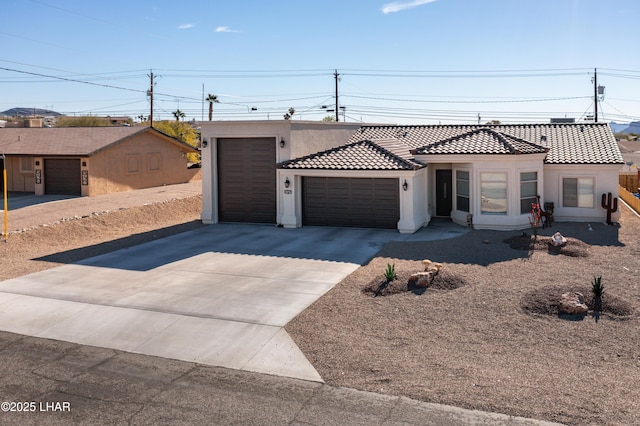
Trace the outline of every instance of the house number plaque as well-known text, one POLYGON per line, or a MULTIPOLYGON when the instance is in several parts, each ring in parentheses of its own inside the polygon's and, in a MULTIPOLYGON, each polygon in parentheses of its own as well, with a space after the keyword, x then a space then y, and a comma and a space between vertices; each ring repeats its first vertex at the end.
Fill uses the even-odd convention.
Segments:
POLYGON ((35 184, 41 184, 41 169, 35 169, 35 184))
POLYGON ((82 170, 81 177, 82 181, 82 185, 88 185, 88 170, 82 170))

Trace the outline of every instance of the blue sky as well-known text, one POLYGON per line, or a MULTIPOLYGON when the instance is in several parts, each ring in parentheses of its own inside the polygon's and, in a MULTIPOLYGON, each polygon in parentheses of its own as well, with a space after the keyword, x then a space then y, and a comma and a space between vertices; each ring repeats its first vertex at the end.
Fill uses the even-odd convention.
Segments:
POLYGON ((321 106, 335 106, 334 69, 339 73, 340 120, 398 124, 471 123, 499 120, 503 122, 547 122, 550 116, 583 119, 593 112, 593 69, 598 68, 598 83, 606 87, 604 99, 599 102, 600 121, 640 121, 640 56, 637 50, 640 3, 635 0, 402 0, 395 2, 371 0, 307 0, 149 1, 24 0, 5 3, 0 20, 0 112, 16 106, 46 108, 69 114, 148 116, 150 103, 146 95, 151 69, 155 76, 154 118, 171 119, 176 108, 185 112, 188 119, 208 118, 202 99, 203 92, 217 94, 221 104, 215 105, 214 119, 281 119, 290 106, 296 108, 294 119, 319 120, 328 114, 321 106))

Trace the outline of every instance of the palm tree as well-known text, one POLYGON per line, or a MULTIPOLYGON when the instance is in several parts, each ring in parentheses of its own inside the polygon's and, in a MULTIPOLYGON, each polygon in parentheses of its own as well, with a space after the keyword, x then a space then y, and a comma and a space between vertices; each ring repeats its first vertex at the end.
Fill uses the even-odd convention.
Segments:
POLYGON ((209 104, 209 117, 208 115, 209 121, 212 121, 213 105, 213 103, 219 103, 219 101, 216 95, 210 94, 209 93, 206 99, 205 99, 209 104))
POLYGON ((184 118, 186 115, 184 112, 179 109, 178 109, 172 113, 176 119, 176 121, 180 121, 180 118, 184 118))

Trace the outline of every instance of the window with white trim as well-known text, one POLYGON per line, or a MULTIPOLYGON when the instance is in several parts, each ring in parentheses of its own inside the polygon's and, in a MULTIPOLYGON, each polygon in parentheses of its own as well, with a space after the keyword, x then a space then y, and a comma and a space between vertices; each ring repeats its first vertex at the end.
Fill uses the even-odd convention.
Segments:
POLYGON ((562 178, 562 203, 563 207, 593 208, 595 205, 595 178, 592 177, 562 178))
POLYGON ((483 172, 481 175, 481 213, 489 215, 507 215, 507 172, 483 172))
POLYGON ((537 203, 538 187, 538 182, 537 171, 525 172, 520 173, 520 200, 521 214, 527 214, 531 212, 532 204, 537 203))
POLYGON ((470 206, 470 181, 469 177, 470 177, 469 171, 461 170, 456 170, 456 209, 459 211, 469 212, 470 206))

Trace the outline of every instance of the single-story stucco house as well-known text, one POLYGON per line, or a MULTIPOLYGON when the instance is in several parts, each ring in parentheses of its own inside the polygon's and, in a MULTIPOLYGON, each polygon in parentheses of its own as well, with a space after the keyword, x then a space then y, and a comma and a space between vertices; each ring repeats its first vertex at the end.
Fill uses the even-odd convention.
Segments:
MULTIPOLYGON (((202 135, 203 223, 246 222, 271 223, 285 227, 298 227, 308 225, 392 228, 404 233, 412 233, 429 223, 432 217, 446 217, 466 227, 470 220, 476 229, 516 230, 528 228, 532 203, 539 197, 542 205, 553 206, 555 221, 606 221, 606 210, 601 207, 601 194, 618 195, 618 175, 623 159, 610 127, 606 123, 493 125, 365 125, 357 123, 283 121, 201 122, 202 135)), ((617 220, 619 213, 614 213, 613 220, 617 220)))
POLYGON ((50 194, 80 195, 87 196, 187 182, 200 178, 200 169, 188 169, 186 153, 195 152, 195 148, 155 129, 147 127, 121 127, 12 128, 0 128, 0 155, 4 153, 7 171, 7 191, 32 192, 37 195, 50 194))

